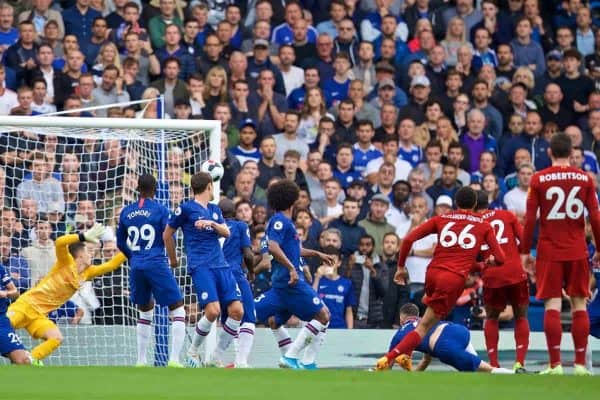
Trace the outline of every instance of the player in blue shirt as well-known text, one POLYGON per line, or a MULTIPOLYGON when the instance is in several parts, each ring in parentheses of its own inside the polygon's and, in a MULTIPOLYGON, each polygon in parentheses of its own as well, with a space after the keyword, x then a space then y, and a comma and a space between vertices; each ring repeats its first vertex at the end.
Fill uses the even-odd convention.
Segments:
MULTIPOLYGON (((171 346, 168 366, 181 367, 180 356, 185 338, 185 313, 182 294, 176 280, 167 263, 163 236, 169 216, 169 210, 154 199, 157 185, 156 179, 150 174, 139 176, 138 184, 139 200, 127 206, 121 211, 117 232, 117 247, 128 258, 130 267, 129 283, 131 301, 139 307, 139 318, 137 324, 137 365, 146 365, 148 349, 152 335, 152 324, 155 301, 160 305, 169 307, 171 319, 171 346)), ((176 268, 178 263, 172 262, 171 267, 176 268)))
MULTIPOLYGON (((231 234, 225 241, 223 245, 223 251, 226 261, 230 266, 241 293, 243 309, 243 314, 242 323, 239 329, 238 344, 234 365, 237 368, 248 368, 248 357, 253 344, 256 320, 256 315, 254 305, 254 299, 251 287, 242 266, 242 262, 245 265, 251 280, 253 279, 255 262, 251 244, 249 228, 245 222, 234 219, 235 213, 234 203, 229 199, 223 199, 218 203, 231 234)), ((227 314, 222 312, 221 320, 225 322, 227 314)))
MULTIPOLYGON (((301 273, 301 257, 317 256, 331 264, 334 258, 317 251, 302 248, 299 236, 291 219, 294 205, 299 195, 299 188, 295 183, 287 179, 283 179, 269 186, 267 195, 269 206, 275 213, 268 222, 266 234, 269 252, 272 256, 272 288, 254 301, 258 320, 269 323, 282 352, 280 363, 282 367, 298 369, 302 366, 298 362, 299 355, 310 343, 316 345, 321 342, 317 336, 323 335, 329 322, 329 312, 311 286, 299 277, 301 273), (283 325, 293 314, 303 321, 309 321, 301 330, 294 342, 290 344, 289 336, 283 325)), ((314 368, 314 363, 301 364, 308 368, 314 368)))
POLYGON ((352 306, 356 303, 351 279, 340 276, 338 272, 341 265, 341 255, 340 250, 332 246, 326 246, 323 250, 324 253, 333 255, 335 259, 333 266, 320 266, 317 270, 314 277, 313 287, 330 312, 330 318, 329 329, 353 329, 353 315, 352 306))
MULTIPOLYGON (((592 290, 592 296, 587 308, 590 321, 590 335, 600 340, 600 269, 594 269, 590 283, 592 290)), ((588 371, 592 371, 593 367, 592 360, 592 352, 590 344, 588 343, 586 354, 586 366, 588 371)))
POLYGON ((31 356, 25 349, 19 337, 14 330, 9 320, 6 315, 7 309, 11 299, 15 299, 19 296, 19 292, 12 280, 5 267, 0 264, 0 354, 8 359, 15 364, 31 364, 31 356))
MULTIPOLYGON (((465 326, 445 321, 439 321, 422 340, 415 350, 423 353, 423 358, 414 370, 423 371, 427 368, 433 358, 437 358, 445 364, 449 365, 462 372, 485 372, 499 374, 514 374, 512 370, 501 368, 495 368, 480 359, 470 342, 470 333, 465 326)), ((411 303, 407 303, 400 308, 400 327, 394 336, 388 349, 393 349, 403 338, 415 329, 419 322, 419 310, 417 306, 411 303)), ((396 360, 402 368, 412 371, 412 360, 404 355, 400 355, 396 360)))
MULTIPOLYGON (((187 365, 194 367, 200 366, 198 350, 208 334, 214 322, 221 313, 221 304, 227 308, 228 317, 223 324, 223 329, 218 338, 217 352, 222 354, 237 335, 243 314, 243 308, 241 302, 241 293, 230 267, 225 258, 219 239, 230 237, 230 231, 223 218, 220 208, 215 204, 210 203, 213 199, 213 185, 211 176, 207 173, 199 172, 192 176, 191 181, 193 199, 181 204, 170 218, 163 236, 171 265, 177 265, 174 235, 180 227, 183 232, 183 239, 187 260, 187 267, 200 305, 204 310, 204 315, 197 323, 193 340, 188 354, 187 365)), ((219 364, 219 360, 214 360, 214 364, 219 364)), ((210 359, 205 362, 211 363, 210 359)))

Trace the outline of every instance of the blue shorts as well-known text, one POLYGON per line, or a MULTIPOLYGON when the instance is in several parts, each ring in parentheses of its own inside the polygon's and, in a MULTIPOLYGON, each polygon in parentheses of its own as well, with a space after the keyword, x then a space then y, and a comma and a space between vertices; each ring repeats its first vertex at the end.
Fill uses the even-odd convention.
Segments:
POLYGON ((269 317, 274 316, 276 321, 277 325, 283 325, 293 315, 304 321, 310 321, 324 306, 318 295, 309 284, 304 281, 299 281, 295 286, 280 288, 273 287, 269 290, 255 299, 256 315, 258 320, 266 324, 269 317))
MULTIPOLYGON (((241 323, 251 323, 256 324, 256 313, 254 303, 254 299, 250 284, 247 279, 244 275, 234 274, 237 284, 241 292, 241 301, 243 306, 243 310, 244 314, 241 323)), ((221 304, 221 320, 223 324, 228 317, 226 305, 221 304)))
POLYGON ((203 307, 207 304, 214 302, 220 302, 222 306, 228 306, 232 301, 241 301, 241 292, 233 275, 230 268, 217 268, 213 269, 207 268, 197 268, 189 272, 192 278, 193 285, 196 292, 199 304, 203 307))
POLYGON ((600 317, 596 318, 590 318, 590 335, 596 338, 600 339, 600 317))
POLYGON ((9 319, 4 315, 0 317, 0 354, 6 357, 14 351, 19 350, 26 350, 22 343, 19 337, 14 330, 11 324, 9 319))
POLYGON ((466 350, 470 342, 470 334, 468 330, 465 326, 456 324, 450 324, 445 326, 436 343, 431 355, 437 358, 445 364, 449 365, 462 372, 473 372, 477 371, 482 360, 475 354, 470 353, 466 350))
POLYGON ((135 268, 131 269, 129 278, 130 290, 130 298, 133 303, 141 306, 149 304, 153 296, 157 304, 164 306, 169 306, 183 300, 182 294, 175 278, 170 268, 166 265, 148 269, 139 269, 135 268))

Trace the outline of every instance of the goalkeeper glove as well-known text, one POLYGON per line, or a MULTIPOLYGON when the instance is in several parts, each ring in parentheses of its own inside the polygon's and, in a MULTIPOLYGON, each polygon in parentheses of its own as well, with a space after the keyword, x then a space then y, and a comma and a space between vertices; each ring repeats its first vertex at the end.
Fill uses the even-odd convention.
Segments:
POLYGON ((88 242, 95 243, 99 243, 100 239, 103 235, 105 231, 105 227, 103 225, 99 223, 95 223, 93 227, 83 233, 83 238, 88 242))

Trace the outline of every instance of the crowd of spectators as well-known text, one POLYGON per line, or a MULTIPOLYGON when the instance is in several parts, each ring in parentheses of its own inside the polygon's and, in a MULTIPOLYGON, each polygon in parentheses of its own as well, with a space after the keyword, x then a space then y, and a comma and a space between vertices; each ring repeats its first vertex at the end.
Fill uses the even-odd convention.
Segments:
MULTIPOLYGON (((221 160, 226 172, 220 184, 223 194, 236 201, 236 217, 249 223, 257 253, 269 212, 265 198, 269 183, 284 177, 295 181, 302 190, 294 217, 305 247, 339 249, 343 259, 338 273, 352 283, 352 325, 356 327, 390 327, 397 323, 399 306, 410 300, 418 302, 422 293, 426 267, 437 241, 431 236, 416 243, 407 262, 409 280, 401 286, 392 281, 400 240, 421 221, 452 208, 454 192, 467 184, 488 194, 491 207, 512 210, 522 219, 531 174, 550 165, 547 141, 558 130, 566 132, 575 143, 571 163, 596 178, 600 170, 600 30, 600 4, 578 0, 203 0, 36 0, 0 1, 0 115, 35 115, 66 111, 68 116, 193 119, 215 119, 222 122, 221 160), (147 100, 141 107, 128 105, 128 101, 147 100), (164 94, 164 105, 151 100, 164 94)), ((0 134, 0 193, 2 197, 0 255, 22 292, 43 277, 53 262, 53 239, 99 221, 114 226, 122 203, 133 200, 139 171, 154 167, 118 140, 76 139, 22 132, 0 134)), ((127 306, 126 275, 120 272, 97 280, 80 292, 74 302, 88 312, 76 322, 123 323, 127 306)), ((171 207, 189 196, 189 176, 197 171, 205 151, 202 141, 190 140, 168 149, 166 177, 171 207)), ((269 287, 269 263, 261 263, 253 287, 257 296, 269 287)), ((100 261, 117 251, 110 232, 94 256, 100 261)), ((323 278, 317 260, 307 259, 307 279, 323 278)), ((477 297, 477 283, 465 302, 467 309, 477 297)))

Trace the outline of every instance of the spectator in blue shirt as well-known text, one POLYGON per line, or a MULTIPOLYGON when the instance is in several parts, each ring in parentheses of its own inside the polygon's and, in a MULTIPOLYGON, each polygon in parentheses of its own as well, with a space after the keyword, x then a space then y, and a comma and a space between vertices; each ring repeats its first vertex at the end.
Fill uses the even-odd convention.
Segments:
MULTIPOLYGON (((297 20, 303 19, 303 9, 301 4, 295 0, 287 2, 285 9, 285 22, 275 27, 272 32, 272 42, 280 45, 285 44, 292 44, 294 35, 292 30, 297 20)), ((315 43, 319 32, 312 26, 308 26, 308 42, 315 43)))
POLYGON ((532 25, 530 20, 526 17, 522 17, 517 22, 515 31, 516 37, 510 42, 514 55, 514 66, 527 66, 533 71, 535 75, 542 75, 546 69, 544 53, 540 44, 532 40, 532 25))
POLYGON ((30 273, 27 261, 22 256, 11 254, 11 250, 12 246, 11 239, 5 232, 0 235, 0 261, 10 275, 13 281, 21 294, 30 288, 30 273))
POLYGON ((344 191, 353 181, 362 179, 361 173, 357 171, 353 168, 353 147, 348 143, 342 143, 337 147, 336 162, 336 166, 333 171, 334 177, 339 180, 339 181, 344 191))
POLYGON ((525 127, 523 133, 512 137, 505 142, 501 150, 500 162, 505 176, 515 171, 515 167, 513 162, 513 158, 516 151, 521 148, 527 149, 531 155, 533 163, 538 171, 550 166, 551 162, 547 152, 550 144, 543 138, 542 133, 543 127, 541 118, 538 112, 534 111, 528 111, 525 121, 525 127))
POLYGON ((173 24, 165 26, 165 33, 164 38, 165 46, 157 49, 155 53, 161 65, 162 65, 167 58, 174 57, 179 59, 181 67, 178 78, 182 80, 187 80, 195 71, 195 63, 193 58, 188 52, 187 48, 181 46, 181 37, 180 26, 173 24))
POLYGON ((357 123, 357 130, 356 130, 358 141, 352 146, 353 156, 353 169, 362 174, 366 169, 368 162, 372 160, 383 156, 380 150, 375 147, 372 143, 372 140, 375 132, 373 122, 369 120, 359 120, 357 123))
POLYGON ((323 82, 322 85, 323 89, 330 94, 331 98, 335 104, 347 98, 350 84, 350 79, 349 75, 351 66, 351 62, 348 54, 344 52, 340 52, 335 55, 333 65, 336 74, 330 79, 323 82))
POLYGON ((337 36, 337 27, 340 22, 346 17, 346 6, 344 0, 332 0, 329 5, 329 13, 330 19, 320 22, 316 27, 319 34, 326 33, 330 36, 335 39, 337 36))
POLYGON ((95 19, 102 16, 101 13, 90 7, 89 6, 89 0, 77 0, 75 5, 63 11, 62 15, 65 27, 65 35, 72 34, 76 36, 81 44, 88 41, 92 35, 92 26, 95 19))
POLYGON ((19 31, 13 26, 14 20, 14 9, 10 4, 3 2, 0 6, 0 56, 4 53, 8 47, 16 43, 18 39, 19 35, 19 31))

